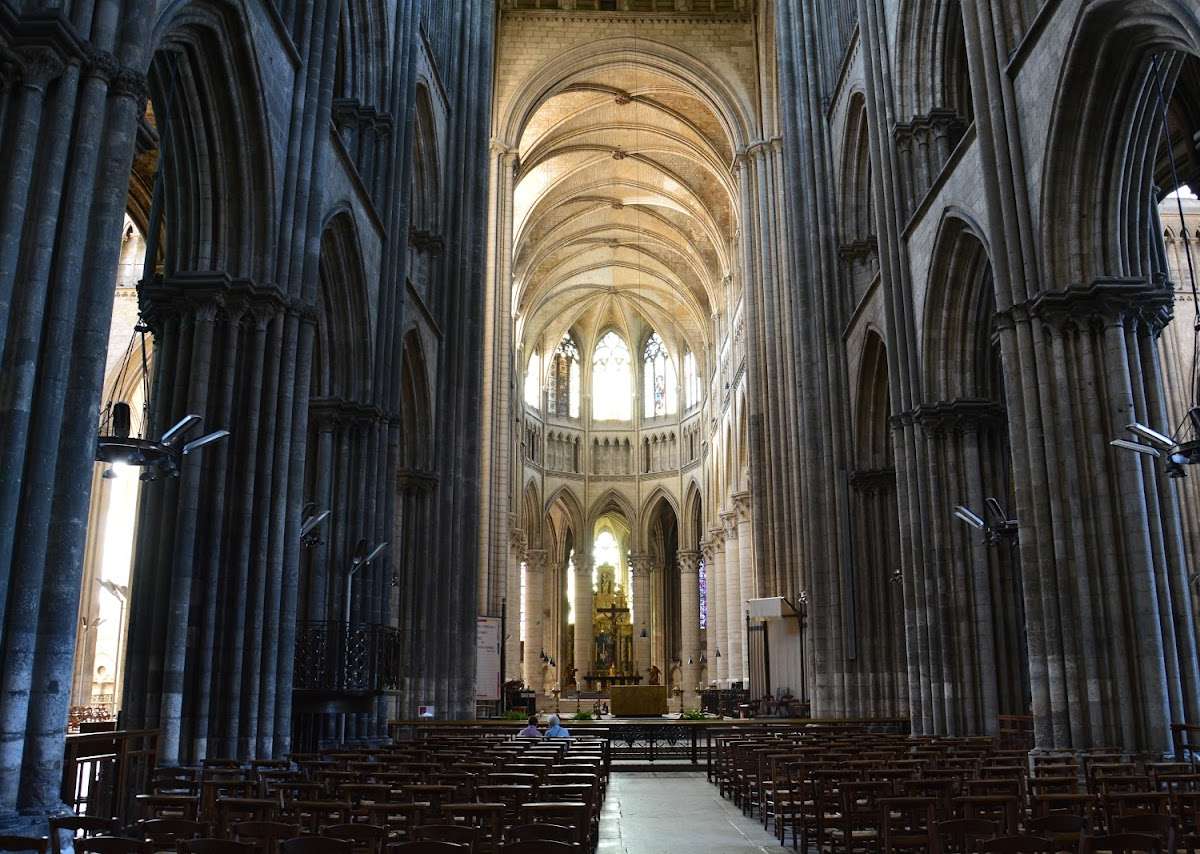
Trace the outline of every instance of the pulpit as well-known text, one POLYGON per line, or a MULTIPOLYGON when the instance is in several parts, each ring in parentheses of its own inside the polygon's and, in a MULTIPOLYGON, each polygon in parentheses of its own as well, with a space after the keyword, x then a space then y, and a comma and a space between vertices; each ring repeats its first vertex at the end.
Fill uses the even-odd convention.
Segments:
POLYGON ((662 716, 668 712, 668 697, 666 685, 615 685, 610 688, 610 709, 614 717, 643 717, 662 716))

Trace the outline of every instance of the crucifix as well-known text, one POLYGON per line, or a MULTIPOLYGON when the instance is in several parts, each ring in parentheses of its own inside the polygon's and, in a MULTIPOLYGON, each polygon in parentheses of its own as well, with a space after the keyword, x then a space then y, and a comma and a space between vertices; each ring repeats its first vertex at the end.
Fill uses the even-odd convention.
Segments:
POLYGON ((615 667, 619 653, 618 646, 618 638, 617 625, 618 615, 628 613, 629 609, 612 604, 609 607, 596 609, 598 614, 605 616, 610 620, 610 634, 612 638, 612 649, 611 658, 608 664, 615 667))

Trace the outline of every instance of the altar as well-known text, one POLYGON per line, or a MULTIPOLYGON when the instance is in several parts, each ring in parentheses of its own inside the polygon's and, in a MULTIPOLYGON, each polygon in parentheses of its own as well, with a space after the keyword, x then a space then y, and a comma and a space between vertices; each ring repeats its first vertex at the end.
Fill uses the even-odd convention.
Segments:
POLYGON ((651 717, 664 715, 668 712, 667 687, 662 685, 634 685, 613 686, 610 693, 610 707, 614 717, 651 717))

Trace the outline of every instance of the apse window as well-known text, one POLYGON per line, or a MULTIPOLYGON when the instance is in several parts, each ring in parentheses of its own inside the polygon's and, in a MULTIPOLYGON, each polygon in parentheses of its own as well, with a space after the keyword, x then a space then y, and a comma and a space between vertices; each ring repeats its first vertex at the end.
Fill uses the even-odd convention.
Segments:
POLYGON ((656 331, 648 339, 643 353, 644 399, 644 417, 651 418, 673 414, 677 408, 676 378, 674 369, 665 345, 656 331))
POLYGON ((593 419, 627 421, 631 418, 632 405, 631 362, 629 348, 621 337, 613 331, 609 331, 600 339, 593 356, 593 374, 592 379, 593 419))
POLYGON ((539 371, 540 363, 539 354, 535 351, 530 357, 527 365, 527 369, 524 381, 524 400, 526 404, 536 410, 540 405, 540 382, 539 371))
POLYGON ((548 412, 556 416, 575 419, 579 418, 580 396, 580 366, 579 349, 569 332, 562 340, 555 352, 551 362, 548 386, 548 412))
POLYGON ((698 406, 700 402, 700 379, 697 369, 695 355, 690 350, 685 353, 683 361, 684 369, 684 382, 685 408, 688 412, 698 406))

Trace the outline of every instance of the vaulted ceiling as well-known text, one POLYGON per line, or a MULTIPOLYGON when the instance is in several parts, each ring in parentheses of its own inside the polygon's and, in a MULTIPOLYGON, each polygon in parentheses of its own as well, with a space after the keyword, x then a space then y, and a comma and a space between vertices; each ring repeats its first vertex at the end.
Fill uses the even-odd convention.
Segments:
POLYGON ((654 328, 677 354, 685 344, 702 358, 708 349, 709 319, 720 302, 731 263, 731 243, 737 227, 735 182, 731 169, 733 150, 721 124, 699 96, 677 80, 630 63, 597 79, 577 81, 545 101, 527 124, 521 139, 514 203, 514 301, 519 335, 528 353, 535 347, 552 348, 567 330, 573 328, 586 352, 605 328, 617 327, 635 349, 654 328))

